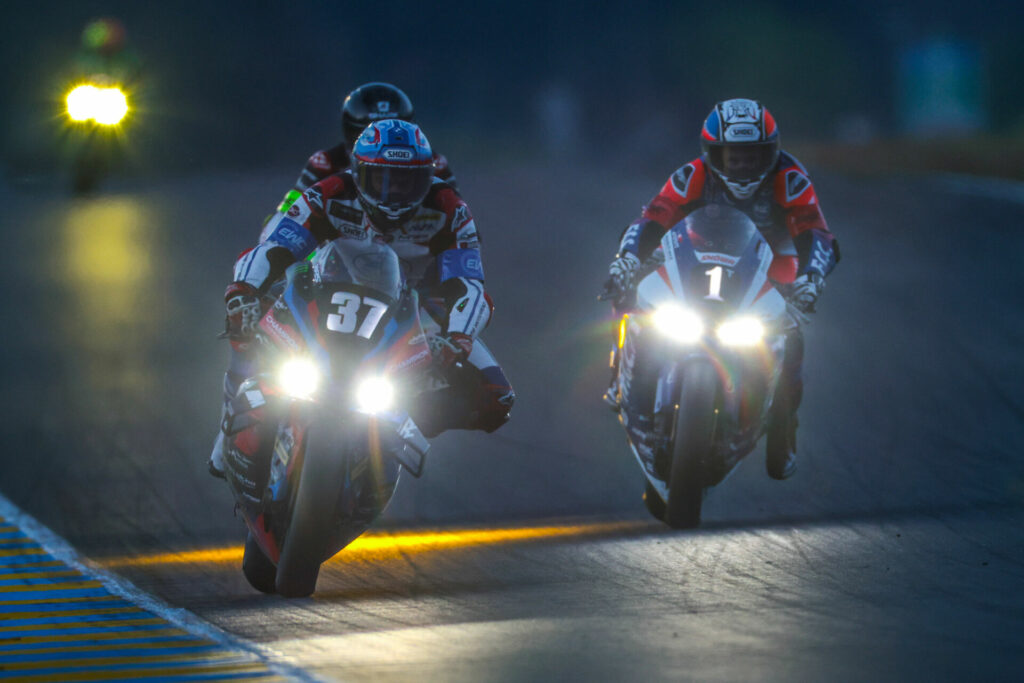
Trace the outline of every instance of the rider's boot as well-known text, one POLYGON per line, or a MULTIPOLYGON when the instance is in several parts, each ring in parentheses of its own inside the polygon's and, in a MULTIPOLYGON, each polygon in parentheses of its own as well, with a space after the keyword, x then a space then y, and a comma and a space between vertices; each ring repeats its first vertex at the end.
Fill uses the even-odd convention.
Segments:
POLYGON ((219 429, 212 451, 207 464, 209 474, 215 478, 224 479, 225 475, 226 463, 224 455, 224 431, 219 429))
POLYGON ((766 438, 766 468, 768 475, 774 479, 783 480, 795 474, 797 468, 796 455, 796 433, 798 425, 797 411, 802 400, 803 386, 802 379, 803 337, 799 328, 795 328, 787 334, 783 366, 775 398, 770 412, 766 438))
POLYGON ((253 372, 253 358, 251 353, 237 348, 232 344, 229 360, 229 366, 224 376, 223 391, 223 403, 218 424, 218 433, 208 460, 208 470, 212 477, 224 479, 225 475, 226 465, 224 450, 225 435, 222 427, 227 410, 227 406, 237 393, 238 389, 245 377, 250 376, 253 372))

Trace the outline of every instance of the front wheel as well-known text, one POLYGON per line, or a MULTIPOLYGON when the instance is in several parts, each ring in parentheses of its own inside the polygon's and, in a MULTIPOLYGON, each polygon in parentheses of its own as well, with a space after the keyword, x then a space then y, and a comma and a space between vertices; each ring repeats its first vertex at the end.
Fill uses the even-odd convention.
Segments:
POLYGON ((666 505, 664 521, 672 528, 693 528, 700 525, 705 465, 712 451, 715 426, 715 407, 718 384, 718 377, 714 367, 708 361, 700 361, 687 366, 684 370, 673 439, 673 455, 669 485, 669 498, 666 505))
POLYGON ((277 568, 263 552, 253 534, 249 532, 245 544, 242 565, 243 574, 252 587, 264 593, 271 594, 276 592, 276 580, 277 568))
POLYGON ((305 450, 299 484, 295 492, 294 505, 277 568, 276 591, 284 597, 306 597, 314 592, 321 563, 325 560, 326 551, 337 521, 336 510, 339 496, 343 486, 347 456, 345 439, 341 426, 326 419, 315 422, 307 429, 305 450))

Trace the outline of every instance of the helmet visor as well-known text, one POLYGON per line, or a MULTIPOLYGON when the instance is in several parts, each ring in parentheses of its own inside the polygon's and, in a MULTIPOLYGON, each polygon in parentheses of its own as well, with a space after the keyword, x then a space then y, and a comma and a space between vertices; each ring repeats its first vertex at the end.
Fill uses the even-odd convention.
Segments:
POLYGON ((729 180, 742 182, 759 180, 772 168, 776 161, 778 153, 778 145, 775 141, 762 143, 737 145, 722 144, 708 145, 708 160, 713 169, 729 180))
POLYGON ((405 207, 420 203, 425 197, 432 183, 433 167, 429 165, 408 166, 380 165, 359 163, 357 171, 357 182, 362 193, 377 204, 390 207, 405 207))

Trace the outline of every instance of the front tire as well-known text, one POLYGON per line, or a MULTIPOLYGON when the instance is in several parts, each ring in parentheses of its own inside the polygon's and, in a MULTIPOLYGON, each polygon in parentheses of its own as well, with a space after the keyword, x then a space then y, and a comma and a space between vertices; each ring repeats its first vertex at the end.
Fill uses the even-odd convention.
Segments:
POLYGON ((325 419, 314 422, 307 430, 304 457, 298 488, 295 493, 294 506, 277 568, 276 591, 284 597, 306 597, 314 592, 321 563, 326 559, 327 547, 336 523, 336 509, 344 478, 347 457, 346 440, 340 425, 325 419))
POLYGON ((700 523, 706 464, 712 450, 716 417, 715 408, 718 385, 718 377, 714 367, 709 362, 703 361, 688 365, 684 371, 675 426, 673 445, 673 457, 669 482, 669 498, 666 505, 664 521, 672 528, 681 529, 697 527, 700 523))
POLYGON ((276 580, 277 568, 263 552, 253 534, 249 531, 245 544, 242 565, 243 573, 251 586, 263 593, 272 594, 276 592, 276 580))

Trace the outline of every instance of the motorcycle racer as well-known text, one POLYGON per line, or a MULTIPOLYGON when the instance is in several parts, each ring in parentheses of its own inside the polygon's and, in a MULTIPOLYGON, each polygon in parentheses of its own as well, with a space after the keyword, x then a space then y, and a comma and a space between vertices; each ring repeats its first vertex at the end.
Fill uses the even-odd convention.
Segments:
MULTIPOLYGON (((370 82, 357 87, 346 96, 341 107, 342 140, 333 146, 316 152, 310 156, 291 190, 287 193, 277 209, 280 214, 286 212, 291 205, 308 187, 330 175, 344 171, 350 166, 350 155, 358 138, 367 125, 375 121, 391 118, 414 122, 414 108, 406 94, 394 85, 381 82, 370 82)), ((445 157, 435 152, 433 156, 434 174, 456 189, 456 181, 445 157)))
MULTIPOLYGON (((493 306, 484 291, 479 235, 468 207, 450 185, 436 176, 430 144, 418 125, 395 118, 371 123, 357 140, 352 153, 353 168, 326 177, 307 188, 284 213, 276 214, 268 223, 258 245, 242 253, 234 267, 234 280, 224 292, 227 312, 226 333, 232 344, 231 362, 225 376, 225 399, 233 398, 241 381, 252 373, 254 355, 250 345, 257 326, 268 304, 268 292, 290 264, 305 258, 320 245, 331 240, 343 252, 359 253, 370 242, 388 245, 398 255, 406 282, 419 292, 425 320, 432 320, 441 330, 431 341, 439 369, 451 386, 431 393, 429 400, 419 402, 412 417, 426 437, 448 429, 478 429, 491 433, 506 422, 516 397, 507 377, 478 335, 488 324, 493 306)), ((210 469, 216 476, 224 471, 222 431, 211 454, 210 469)))
MULTIPOLYGON (((697 209, 708 204, 725 204, 741 210, 755 223, 771 247, 774 256, 767 276, 788 299, 795 316, 800 318, 787 334, 783 369, 768 425, 766 469, 771 477, 784 480, 795 473, 797 412, 802 396, 803 337, 800 326, 814 310, 826 278, 839 260, 838 244, 828 228, 806 169, 791 155, 780 149, 778 130, 774 118, 760 102, 747 99, 729 99, 716 104, 705 121, 701 132, 702 155, 676 170, 635 221, 628 226, 620 240, 619 251, 610 266, 606 290, 614 296, 616 312, 630 309, 637 272, 659 245, 660 239, 671 227, 697 209)), ((604 398, 616 408, 617 359, 613 360, 612 383, 604 398)))

